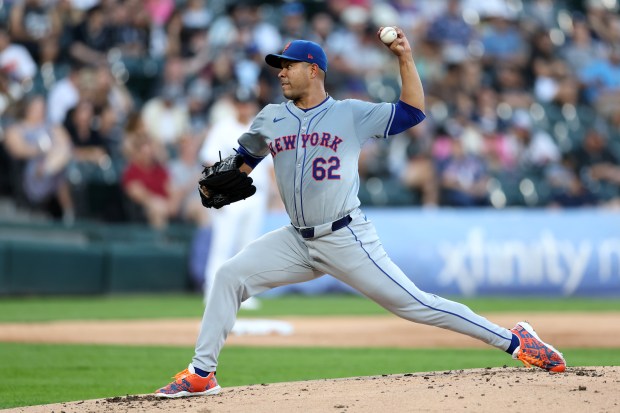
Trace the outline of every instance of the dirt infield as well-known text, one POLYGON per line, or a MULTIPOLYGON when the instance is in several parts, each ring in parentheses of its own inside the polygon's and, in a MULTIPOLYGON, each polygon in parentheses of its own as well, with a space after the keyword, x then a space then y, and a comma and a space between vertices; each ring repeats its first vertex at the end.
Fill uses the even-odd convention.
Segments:
MULTIPOLYGON (((292 334, 230 335, 226 345, 263 346, 361 347, 431 348, 436 347, 460 348, 467 347, 485 347, 485 344, 466 336, 433 327, 420 325, 389 315, 383 316, 349 317, 278 317, 278 321, 292 325, 292 334)), ((11 342, 110 344, 161 345, 194 345, 200 323, 200 319, 169 319, 165 320, 88 321, 65 321, 21 324, 13 323, 0 324, 0 341, 11 342)), ((557 347, 595 347, 620 348, 620 313, 564 313, 486 314, 487 318, 500 325, 511 327, 518 321, 529 320, 543 339, 552 343, 557 347)))
POLYGON ((550 374, 537 369, 509 368, 480 369, 356 378, 280 383, 226 388, 219 395, 180 400, 159 400, 149 396, 131 396, 11 409, 5 412, 38 413, 63 412, 67 413, 108 412, 151 413, 174 412, 203 413, 245 412, 260 413, 289 412, 319 413, 330 412, 340 413, 351 412, 442 412, 457 411, 488 412, 509 411, 513 412, 536 411, 559 412, 614 412, 620 410, 620 394, 617 390, 620 382, 620 367, 596 367, 592 368, 569 368, 564 374, 550 374))
MULTIPOLYGON (((195 413, 246 412, 258 413, 303 412, 424 412, 466 411, 495 413, 500 410, 518 412, 531 410, 585 412, 620 412, 620 367, 572 367, 568 368, 564 374, 550 374, 538 369, 508 368, 480 369, 268 384, 227 388, 218 395, 180 400, 159 400, 150 395, 130 396, 9 409, 2 412, 40 413, 91 413, 116 412, 139 413, 186 412, 195 413)), ((276 321, 289 324, 292 329, 285 334, 230 335, 226 345, 265 346, 364 347, 440 347, 461 348, 486 346, 476 340, 445 330, 416 324, 390 316, 361 317, 279 317, 276 321)), ((0 324, 0 341, 51 343, 75 343, 153 345, 193 345, 199 328, 200 319, 170 319, 165 320, 91 321, 71 321, 21 324, 13 323, 0 324)), ((560 348, 577 347, 620 348, 620 312, 598 313, 486 314, 487 318, 498 324, 511 327, 515 322, 525 319, 531 322, 543 339, 560 348)))

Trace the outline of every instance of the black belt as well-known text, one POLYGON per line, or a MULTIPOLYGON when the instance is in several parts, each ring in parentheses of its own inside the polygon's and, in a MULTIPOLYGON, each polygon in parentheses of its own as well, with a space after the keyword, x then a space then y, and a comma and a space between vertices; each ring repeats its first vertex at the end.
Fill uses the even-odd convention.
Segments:
MULTIPOLYGON (((332 233, 336 231, 347 226, 352 220, 349 214, 331 223, 331 227, 332 233)), ((298 231, 302 237, 306 239, 310 238, 314 238, 315 231, 315 227, 307 227, 301 228, 293 227, 298 231)))

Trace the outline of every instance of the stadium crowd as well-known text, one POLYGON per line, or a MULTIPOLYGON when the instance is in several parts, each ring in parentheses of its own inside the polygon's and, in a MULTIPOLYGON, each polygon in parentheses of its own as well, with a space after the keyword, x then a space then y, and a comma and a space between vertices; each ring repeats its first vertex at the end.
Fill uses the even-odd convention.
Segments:
POLYGON ((333 97, 395 102, 400 94, 397 63, 376 37, 378 26, 399 25, 413 42, 414 57, 427 94, 427 120, 410 131, 365 145, 360 160, 360 197, 366 205, 535 207, 620 206, 620 18, 617 0, 554 1, 550 0, 339 0, 288 2, 243 0, 0 0, 0 192, 21 207, 41 210, 68 223, 76 219, 149 222, 153 227, 164 227, 171 219, 208 225, 207 211, 199 207, 195 183, 201 168, 200 149, 213 123, 233 114, 242 94, 258 107, 283 100, 276 73, 263 62, 266 54, 280 51, 288 40, 302 38, 321 43, 329 56, 327 87, 333 97))

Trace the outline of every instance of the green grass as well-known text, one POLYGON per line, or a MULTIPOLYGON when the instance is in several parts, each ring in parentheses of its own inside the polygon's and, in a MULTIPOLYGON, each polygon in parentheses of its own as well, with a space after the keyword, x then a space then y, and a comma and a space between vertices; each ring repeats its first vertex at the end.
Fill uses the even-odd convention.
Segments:
MULTIPOLYGON (((148 393, 167 383, 172 375, 186 366, 193 354, 193 349, 184 347, 149 347, 86 345, 53 345, 0 343, 0 408, 4 408, 75 400, 148 393)), ((481 367, 516 366, 520 365, 500 351, 492 349, 415 349, 259 348, 227 347, 221 353, 218 377, 221 385, 226 387, 242 385, 288 381, 458 369, 481 367)), ((617 349, 563 349, 571 366, 620 365, 620 354, 617 349)))
MULTIPOLYGON (((140 347, 132 346, 52 345, 0 343, 0 408, 151 392, 168 381, 171 375, 184 368, 191 359, 194 349, 187 347, 140 347)), ((225 387, 249 384, 340 377, 511 365, 519 365, 502 352, 491 349, 383 349, 259 348, 225 347, 220 357, 219 381, 225 387)), ((26 298, 5 298, 0 300, 0 322, 11 322, 83 319, 116 319, 200 317, 203 308, 201 295, 191 295, 163 295, 26 298)), ((242 316, 327 315, 379 315, 388 313, 368 299, 356 296, 288 296, 262 300, 262 309, 255 312, 242 312, 242 316)), ((620 300, 579 298, 559 299, 499 297, 478 299, 457 299, 478 312, 529 311, 620 311, 620 300)), ((563 349, 570 365, 620 365, 620 353, 617 349, 563 349)))
MULTIPOLYGON (((203 314, 202 296, 195 294, 187 295, 162 295, 70 297, 32 298, 6 298, 0 300, 0 322, 18 322, 87 319, 120 319, 198 317, 203 314)), ((287 296, 262 300, 262 307, 260 311, 242 312, 242 316, 253 317, 296 315, 303 316, 336 315, 374 315, 387 314, 385 310, 367 298, 351 295, 330 295, 317 297, 301 296, 287 296)), ((472 299, 454 298, 478 312, 561 311, 620 311, 620 299, 567 298, 561 299, 510 297, 493 297, 472 299)))

